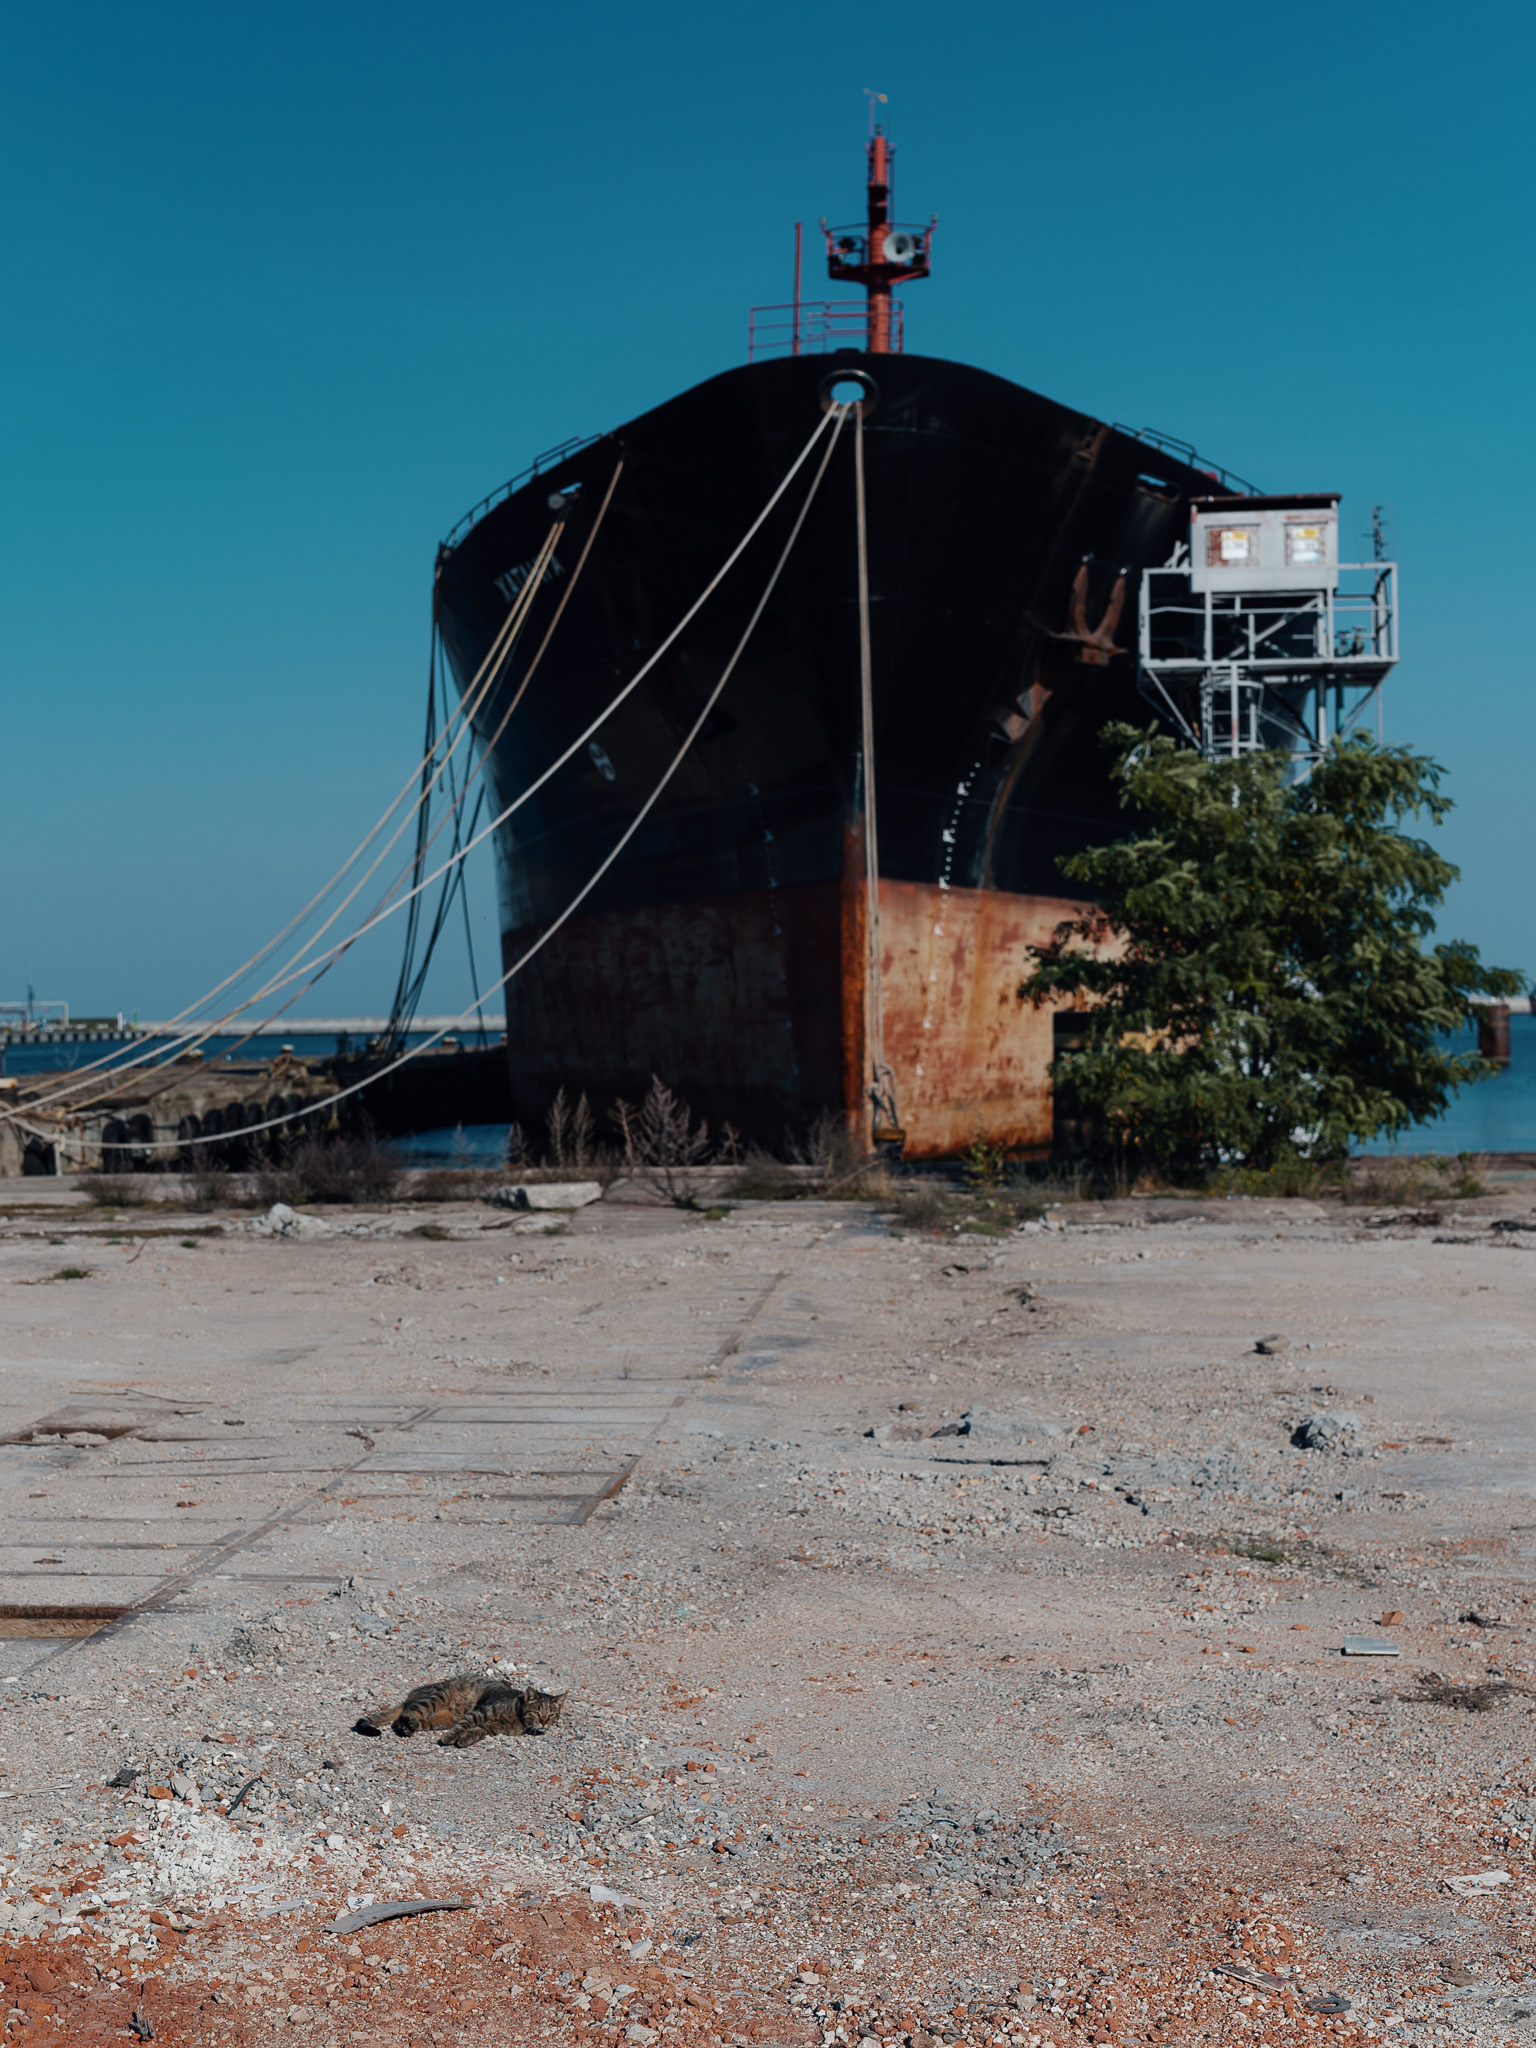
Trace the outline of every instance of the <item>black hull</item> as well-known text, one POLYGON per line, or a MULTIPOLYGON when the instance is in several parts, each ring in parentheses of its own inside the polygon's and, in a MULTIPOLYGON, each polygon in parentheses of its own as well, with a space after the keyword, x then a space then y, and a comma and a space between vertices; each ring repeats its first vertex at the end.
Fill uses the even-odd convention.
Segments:
MULTIPOLYGON (((1106 721, 1144 716, 1128 651, 1102 662, 1072 634, 1074 580, 1089 557, 1086 619, 1097 626, 1122 570, 1132 574, 1115 641, 1132 645, 1136 570, 1166 561, 1213 478, 1102 424, 974 368, 916 356, 786 359, 727 371, 599 440, 512 493, 441 555, 437 615, 459 687, 477 671, 549 526, 551 489, 580 492, 520 649, 476 718, 482 745, 499 725, 622 457, 613 503, 537 675, 488 762, 498 810, 576 737, 671 630, 754 519, 817 423, 829 371, 857 366, 879 387, 865 426, 881 883, 926 890, 976 893, 1062 907, 1061 856, 1122 828, 1099 734, 1106 721)), ((860 971, 851 894, 861 799, 857 564, 850 424, 776 592, 715 712, 656 808, 578 915, 506 991, 514 1098, 520 1116, 538 1118, 556 1086, 630 1094, 655 1070, 713 1113, 770 1137, 826 1108, 856 1110, 864 1087, 851 981, 860 971), (664 985, 633 1006, 607 977, 636 973, 635 948, 665 956, 664 985), (730 938, 733 902, 741 905, 739 946, 730 938)), ((498 869, 508 962, 570 903, 635 815, 693 723, 756 603, 804 495, 801 478, 688 632, 582 752, 501 830, 498 869)), ((919 991, 892 956, 887 1006, 897 1040, 919 991)), ((961 1114, 997 1089, 946 1081, 961 1114)))

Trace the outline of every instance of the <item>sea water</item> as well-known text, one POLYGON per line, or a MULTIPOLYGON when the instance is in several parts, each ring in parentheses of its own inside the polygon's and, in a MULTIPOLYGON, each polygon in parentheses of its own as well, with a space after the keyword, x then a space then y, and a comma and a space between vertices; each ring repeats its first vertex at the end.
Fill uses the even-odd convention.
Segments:
MULTIPOLYGON (((15 1077, 44 1072, 70 1071, 91 1066, 105 1073, 129 1060, 155 1066, 173 1058, 181 1048, 181 1040, 143 1035, 130 1038, 89 1040, 75 1043, 11 1042, 0 1053, 0 1073, 15 1077)), ((282 1046, 289 1045, 298 1059, 320 1059, 364 1052, 367 1041, 361 1037, 330 1033, 318 1034, 295 1030, 289 1037, 219 1035, 200 1041, 199 1049, 210 1068, 222 1060, 263 1064, 276 1059, 282 1046)), ((471 1026, 459 1028, 460 1043, 473 1049, 479 1043, 471 1026)), ((405 1035, 405 1046, 421 1045, 429 1033, 414 1030, 405 1035)))
MULTIPOLYGON (((1441 1117, 1409 1129, 1393 1145, 1378 1141, 1366 1149, 1416 1154, 1536 1152, 1536 1017, 1518 1014, 1510 1019, 1511 1062, 1492 1078, 1461 1089, 1441 1117)), ((1475 1051, 1476 1031, 1471 1026, 1447 1041, 1453 1051, 1475 1051)))
MULTIPOLYGON (((1487 1080, 1462 1088, 1441 1117, 1409 1129, 1394 1141, 1380 1137, 1361 1149, 1373 1153, 1436 1154, 1536 1152, 1536 1017, 1516 1015, 1511 1020, 1511 1063, 1487 1080)), ((390 1141, 405 1165, 495 1168, 504 1164, 509 1126, 502 1124, 485 1124, 425 1132, 390 1141)), ((1475 1051, 1476 1029, 1471 1027, 1446 1042, 1454 1051, 1475 1051)))
POLYGON ((407 1169, 448 1167, 460 1169, 494 1170, 506 1167, 510 1126, 505 1123, 464 1125, 421 1132, 388 1139, 389 1149, 407 1169))
MULTIPOLYGON (((1510 1019, 1511 1062, 1488 1080, 1462 1088, 1441 1117, 1410 1128, 1394 1141, 1379 1138, 1365 1148, 1373 1153, 1437 1154, 1536 1152, 1536 1017, 1518 1014, 1510 1019)), ((407 1165, 497 1167, 504 1162, 509 1127, 504 1124, 478 1124, 419 1133, 391 1141, 407 1165)), ((112 1048, 98 1043, 51 1048, 11 1045, 4 1069, 14 1075, 79 1066, 97 1061, 112 1048)), ((297 1032, 292 1042, 297 1057, 323 1057, 360 1047, 297 1032)), ((271 1058, 277 1047, 268 1039, 240 1043, 237 1059, 271 1058)), ((207 1040, 205 1049, 211 1064, 239 1043, 230 1037, 207 1040)), ((1470 1026, 1447 1042, 1456 1051, 1475 1050, 1476 1030, 1470 1026)))

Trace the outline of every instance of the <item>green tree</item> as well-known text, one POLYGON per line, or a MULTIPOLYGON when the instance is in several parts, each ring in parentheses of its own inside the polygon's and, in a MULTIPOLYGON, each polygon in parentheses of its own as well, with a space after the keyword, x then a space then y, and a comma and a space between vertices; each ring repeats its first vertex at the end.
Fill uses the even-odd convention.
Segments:
POLYGON ((1469 943, 1431 943, 1435 911, 1458 870, 1401 825, 1420 814, 1437 823, 1449 812, 1438 765, 1413 751, 1358 738, 1334 744, 1304 781, 1281 752, 1210 763, 1166 735, 1117 724, 1103 735, 1117 750, 1121 801, 1138 821, 1131 837, 1065 858, 1060 865, 1097 907, 1059 925, 1018 992, 1038 1005, 1068 998, 1085 1012, 1080 1048, 1055 1061, 1054 1083, 1101 1153, 1180 1177, 1203 1176, 1222 1163, 1268 1168, 1288 1157, 1339 1159, 1351 1143, 1398 1131, 1443 1109, 1456 1089, 1495 1070, 1477 1054, 1448 1051, 1444 1036, 1475 1016, 1474 996, 1510 996, 1526 984, 1515 971, 1486 967, 1469 943))

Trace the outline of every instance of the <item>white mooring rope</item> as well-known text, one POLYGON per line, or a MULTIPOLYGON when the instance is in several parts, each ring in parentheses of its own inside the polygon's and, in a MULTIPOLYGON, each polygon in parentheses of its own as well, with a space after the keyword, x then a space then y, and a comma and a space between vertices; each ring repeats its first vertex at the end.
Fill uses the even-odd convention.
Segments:
MULTIPOLYGON (((35 1111, 71 1097, 99 1077, 106 1082, 148 1064, 162 1063, 176 1053, 202 1042, 297 976, 297 963, 336 921, 402 835, 444 773, 452 754, 470 729, 470 720, 496 681, 520 634, 563 522, 554 523, 536 560, 536 573, 531 573, 442 735, 363 840, 308 903, 279 932, 243 964, 168 1021, 173 1027, 240 979, 300 925, 332 891, 380 833, 414 786, 419 794, 393 835, 342 903, 290 961, 281 975, 268 981, 240 1006, 205 1024, 195 1025, 177 1036, 158 1036, 152 1046, 123 1058, 114 1052, 80 1066, 52 1093, 27 1105, 35 1111), (459 730, 428 779, 422 779, 456 723, 459 730)), ((319 957, 330 963, 346 949, 344 944, 319 957)), ((384 901, 398 884, 399 877, 386 889, 384 901)), ((95 1101, 110 1099, 111 1090, 95 1101)), ((548 635, 537 653, 541 657, 548 635)))
MULTIPOLYGON (((349 937, 312 959, 306 968, 294 968, 268 982, 256 995, 202 1028, 198 1034, 204 1040, 263 999, 324 962, 332 960, 427 889, 464 859, 525 803, 586 744, 674 644, 755 537, 792 482, 833 416, 827 411, 758 516, 687 613, 631 679, 577 739, 526 790, 438 868, 404 894, 375 913, 349 937)), ((28 1107, 38 1109, 73 1092, 66 1086, 28 1107)), ((132 1063, 126 1061, 113 1071, 127 1071, 132 1063)), ((233 976, 219 986, 226 988, 233 976)))
MULTIPOLYGON (((536 793, 578 750, 634 690, 687 627, 759 531, 830 424, 834 429, 793 527, 766 586, 724 670, 669 766, 608 855, 560 914, 509 970, 482 992, 448 1024, 370 1076, 288 1113, 210 1136, 209 1144, 255 1135, 322 1112, 399 1070, 466 1022, 521 971, 567 921, 617 860, 674 776, 730 678, 776 586, 824 476, 850 407, 836 404, 826 412, 751 527, 679 623, 593 723, 514 802, 438 870, 329 951, 338 954, 449 870, 536 793)), ((48 1142, 58 1142, 60 1133, 29 1126, 20 1110, 1 1112, 7 1120, 48 1142)), ((134 1150, 179 1150, 202 1141, 178 1139, 135 1141, 134 1150)), ((25 1107, 32 1112, 45 1105, 31 1102, 25 1107)))
POLYGON ((867 963, 870 1046, 868 1096, 877 1117, 884 1110, 894 1127, 898 1122, 895 1075, 885 1060, 882 972, 883 964, 879 888, 879 847, 876 795, 876 772, 865 476, 863 446, 863 403, 856 406, 855 473, 862 727, 867 963))

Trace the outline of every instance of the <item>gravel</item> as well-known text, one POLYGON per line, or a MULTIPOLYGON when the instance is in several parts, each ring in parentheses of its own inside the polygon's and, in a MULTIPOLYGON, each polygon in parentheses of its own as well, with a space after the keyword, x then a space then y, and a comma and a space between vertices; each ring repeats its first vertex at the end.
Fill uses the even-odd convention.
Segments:
MULTIPOLYGON (((1116 2026, 1124 2043, 1246 2026, 1270 1994, 1212 1974, 1218 1959, 1303 1970, 1308 1988, 1344 1989, 1360 2025, 1441 2009, 1415 1987, 1430 1964, 1465 1963, 1479 1984, 1456 1991, 1457 2037, 1502 2042, 1525 1990, 1493 1972, 1528 1945, 1536 1789, 1527 1763, 1531 1596, 1524 1522, 1536 1461, 1521 1379, 1536 1290, 1496 1245, 1431 1247, 1310 1204, 1223 1204, 1220 1218, 1149 1224, 1133 1203, 1057 1211, 1057 1227, 967 1244, 899 1236, 857 1207, 747 1204, 720 1222, 602 1202, 550 1241, 483 1234, 475 1211, 442 1210, 453 1243, 349 1235, 207 1239, 198 1254, 104 1246, 77 1294, 0 1286, 10 1345, 4 1427, 19 1430, 101 1383, 138 1382, 188 1416, 154 1443, 83 1429, 3 1451, 12 1558, 58 1556, 72 1598, 194 1569, 165 1607, 87 1645, 0 1641, 6 1935, 155 1976, 168 2000, 261 1968, 298 1971, 277 2014, 327 2015, 342 2039, 436 1996, 441 2041, 446 1999, 495 1994, 486 2027, 582 2024, 680 2039, 777 2039, 1018 2038, 1116 2026), (461 1752, 349 1732, 362 1707, 425 1676, 474 1664, 571 1690, 555 1733, 461 1752), (363 1896, 470 1896, 458 1933, 399 1926, 386 1985, 339 1981, 315 1930, 363 1896), (1508 1704, 1475 1716, 1418 1700, 1420 1674, 1485 1681, 1491 1666, 1514 1681, 1508 1704), (634 1474, 579 1525, 548 1519, 539 1486, 566 1492, 634 1457, 634 1474), (550 1931, 549 1914, 597 1882, 644 1903, 550 1931), (1400 1610, 1392 1669, 1345 1663, 1339 1645, 1400 1610), (1442 1880, 1506 1858, 1517 1880, 1486 1901, 1449 1895, 1442 1880), (1280 1371, 1249 1335, 1266 1310, 1294 1334, 1280 1371), (1339 1423, 1324 1456, 1298 1432, 1339 1423)), ((0 1280, 26 1280, 42 1255, 19 1235, 0 1243, 0 1280)))

